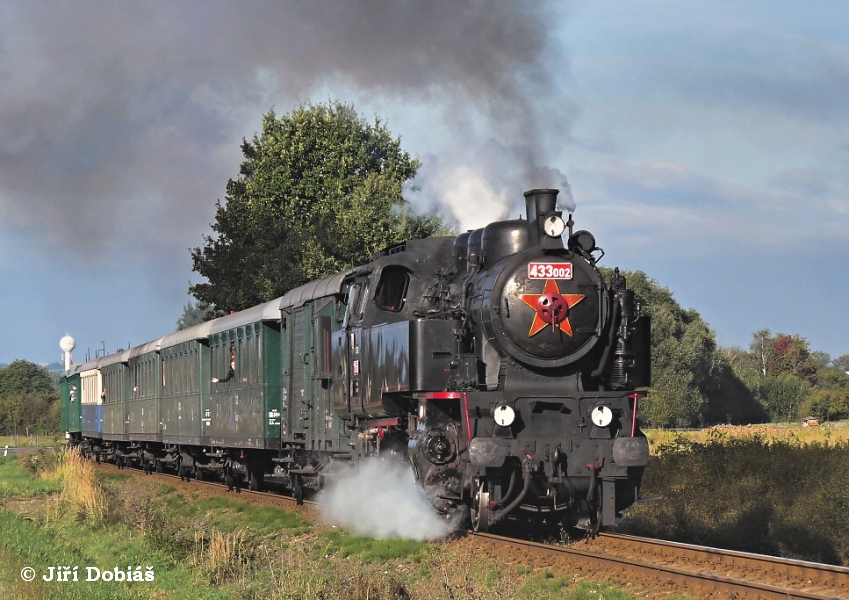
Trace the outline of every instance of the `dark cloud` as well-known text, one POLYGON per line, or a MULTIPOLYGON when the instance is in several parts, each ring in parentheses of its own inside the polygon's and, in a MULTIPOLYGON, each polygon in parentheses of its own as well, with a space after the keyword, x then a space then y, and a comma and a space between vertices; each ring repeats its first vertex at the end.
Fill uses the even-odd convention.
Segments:
POLYGON ((510 2, 400 2, 388 0, 339 1, 332 4, 301 2, 224 2, 114 3, 106 0, 69 3, 6 2, 0 12, 0 75, 5 83, 0 96, 0 217, 7 226, 43 232, 45 240, 88 254, 112 248, 146 248, 152 240, 165 252, 202 242, 199 235, 211 218, 214 199, 221 196, 226 179, 237 172, 239 140, 272 104, 282 113, 330 78, 381 97, 433 104, 448 122, 468 124, 469 138, 457 141, 471 153, 492 136, 506 147, 527 149, 522 158, 533 169, 545 169, 544 138, 568 125, 566 103, 556 101, 545 71, 550 62, 563 60, 551 38, 552 14, 545 5, 510 2))

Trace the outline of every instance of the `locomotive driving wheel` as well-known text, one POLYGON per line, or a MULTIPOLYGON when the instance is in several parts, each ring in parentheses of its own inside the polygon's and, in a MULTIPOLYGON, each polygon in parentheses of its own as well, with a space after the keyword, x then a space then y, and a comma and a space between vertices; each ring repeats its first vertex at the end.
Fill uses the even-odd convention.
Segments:
POLYGON ((483 533, 489 530, 490 508, 490 496, 488 486, 485 480, 481 479, 476 479, 473 484, 474 488, 474 494, 470 514, 473 531, 477 533, 483 533))

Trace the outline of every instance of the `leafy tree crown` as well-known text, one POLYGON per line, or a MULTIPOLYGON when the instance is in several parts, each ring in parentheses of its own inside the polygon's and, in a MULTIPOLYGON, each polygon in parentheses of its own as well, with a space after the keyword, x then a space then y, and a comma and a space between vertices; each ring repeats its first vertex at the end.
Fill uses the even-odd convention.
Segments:
POLYGON ((359 116, 352 105, 335 102, 317 105, 306 104, 279 118, 273 110, 263 116, 261 133, 242 143, 243 160, 238 177, 227 182, 225 203, 217 202, 213 236, 204 236, 205 246, 192 249, 193 269, 209 281, 189 286, 193 297, 221 311, 240 310, 276 298, 298 285, 367 261, 377 250, 413 237, 425 237, 446 231, 440 217, 413 216, 402 194, 403 184, 414 176, 420 162, 409 155, 378 117, 371 124, 359 116))

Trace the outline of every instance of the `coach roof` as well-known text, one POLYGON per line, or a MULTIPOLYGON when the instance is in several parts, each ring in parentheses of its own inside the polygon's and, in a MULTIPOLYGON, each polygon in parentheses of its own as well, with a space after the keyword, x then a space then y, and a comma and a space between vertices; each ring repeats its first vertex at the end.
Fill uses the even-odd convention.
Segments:
POLYGON ((208 339, 210 335, 261 321, 275 321, 280 319, 282 310, 301 306, 312 299, 339 294, 345 279, 357 273, 357 269, 350 269, 320 280, 313 281, 289 291, 283 296, 260 305, 168 334, 162 337, 119 353, 113 354, 86 364, 87 368, 97 368, 121 362, 126 362, 131 358, 188 342, 208 339))

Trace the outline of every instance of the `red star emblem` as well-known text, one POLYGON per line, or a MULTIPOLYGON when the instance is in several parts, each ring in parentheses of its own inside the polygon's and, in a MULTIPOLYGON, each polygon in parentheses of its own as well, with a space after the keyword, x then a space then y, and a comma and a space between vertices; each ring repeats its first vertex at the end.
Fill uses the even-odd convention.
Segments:
POLYGON ((581 294, 561 294, 555 279, 547 279, 542 294, 518 294, 518 298, 535 311, 535 315, 528 336, 531 337, 543 330, 550 323, 553 331, 556 327, 571 337, 573 334, 571 324, 568 318, 568 311, 586 297, 581 294))

